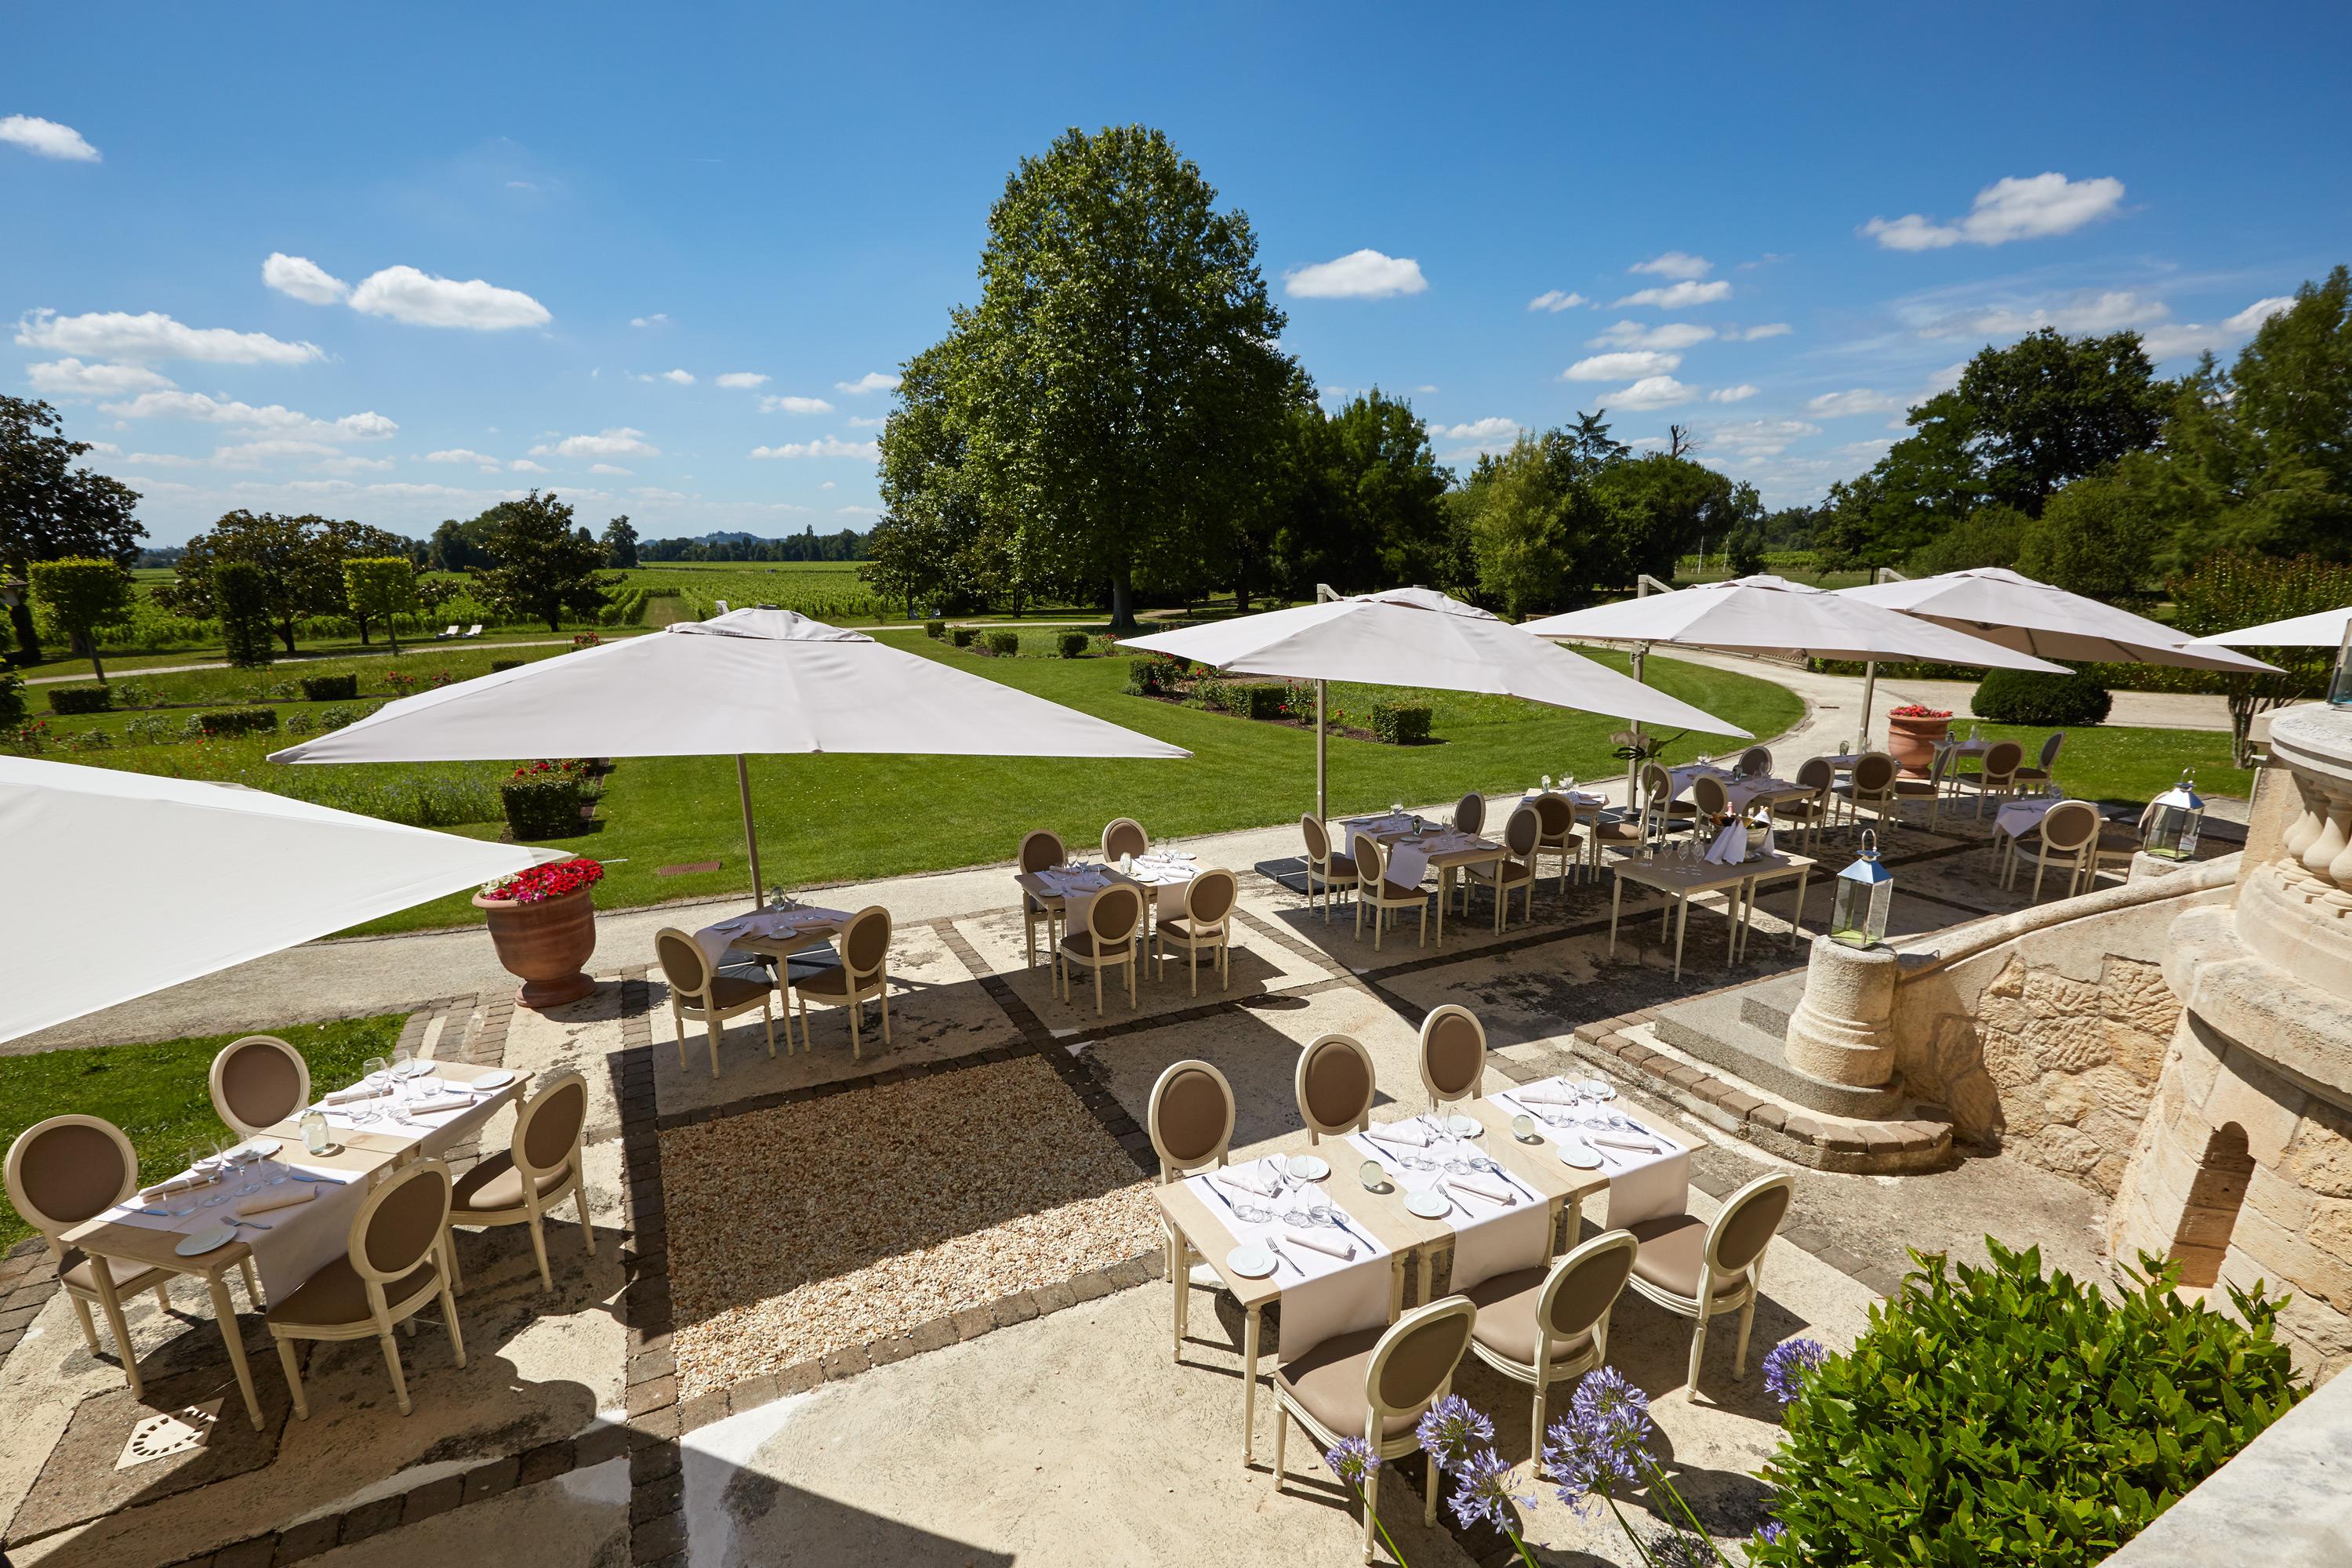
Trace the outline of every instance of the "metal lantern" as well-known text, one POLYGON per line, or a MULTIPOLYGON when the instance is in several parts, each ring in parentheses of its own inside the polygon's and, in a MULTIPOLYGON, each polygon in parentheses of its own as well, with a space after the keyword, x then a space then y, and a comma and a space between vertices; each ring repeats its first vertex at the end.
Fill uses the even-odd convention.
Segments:
POLYGON ((1833 941, 1856 948, 1867 948, 1882 942, 1886 930, 1894 878, 1877 854, 1874 830, 1864 830, 1859 858, 1837 876, 1830 935, 1833 941))
POLYGON ((2152 818, 2143 839, 2143 849, 2147 854, 2178 861, 2192 859, 2204 812, 2204 801, 2193 791, 2191 772, 2185 770, 2179 782, 2152 804, 2152 818))

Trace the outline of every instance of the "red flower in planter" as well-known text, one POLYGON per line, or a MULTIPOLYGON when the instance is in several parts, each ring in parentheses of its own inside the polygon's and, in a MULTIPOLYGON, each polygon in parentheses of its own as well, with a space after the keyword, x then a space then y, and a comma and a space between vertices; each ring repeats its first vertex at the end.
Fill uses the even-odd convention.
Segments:
POLYGON ((535 867, 509 878, 483 886, 482 897, 527 904, 545 901, 593 886, 605 875, 602 863, 588 858, 576 858, 535 867))
POLYGON ((1916 703, 1891 709, 1890 717, 1922 719, 1948 719, 1952 716, 1950 710, 1931 709, 1924 705, 1916 703))

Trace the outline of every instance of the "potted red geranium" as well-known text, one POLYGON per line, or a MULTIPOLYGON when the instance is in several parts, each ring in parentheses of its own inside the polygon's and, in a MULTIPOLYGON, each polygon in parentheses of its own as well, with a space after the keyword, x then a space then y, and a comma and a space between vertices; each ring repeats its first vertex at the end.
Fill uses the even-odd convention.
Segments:
POLYGON ((1916 703, 1895 708, 1889 711, 1889 752, 1901 765, 1905 773, 1915 777, 1926 777, 1931 771, 1935 748, 1948 737, 1951 710, 1935 710, 1916 703))
POLYGON ((488 929, 501 965, 523 981, 517 999, 525 1006, 543 1010, 583 998, 593 991, 594 983, 583 970, 596 945, 592 887, 604 876, 603 865, 593 858, 576 858, 535 867, 500 881, 486 884, 471 901, 487 911, 488 929))

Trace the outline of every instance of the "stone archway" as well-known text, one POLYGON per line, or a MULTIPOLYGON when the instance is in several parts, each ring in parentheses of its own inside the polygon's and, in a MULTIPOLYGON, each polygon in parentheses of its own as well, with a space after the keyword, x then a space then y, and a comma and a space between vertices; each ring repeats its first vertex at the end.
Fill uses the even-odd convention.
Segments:
POLYGON ((2255 1167, 2245 1128, 2231 1121, 2211 1133, 2197 1163, 2168 1255, 2180 1266, 2180 1283, 2185 1287, 2208 1288, 2216 1282, 2255 1167))

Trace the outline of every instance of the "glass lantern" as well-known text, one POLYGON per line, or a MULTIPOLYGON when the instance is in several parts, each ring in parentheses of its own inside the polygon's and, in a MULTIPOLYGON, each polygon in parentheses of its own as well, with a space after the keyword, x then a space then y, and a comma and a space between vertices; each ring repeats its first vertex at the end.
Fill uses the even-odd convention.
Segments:
POLYGON ((1854 948, 1868 948, 1883 942, 1886 928, 1894 879, 1878 856, 1874 830, 1864 830, 1859 858, 1837 876, 1830 935, 1832 940, 1854 948))
POLYGON ((2352 616, 2347 616, 2344 632, 2339 643, 2338 658, 2331 674, 2327 700, 2331 705, 2341 708, 2352 706, 2352 616))
POLYGON ((2191 771, 2184 771, 2178 784, 2154 801, 2152 818, 2141 846, 2147 854, 2177 861, 2193 858, 2205 804, 2193 789, 2191 771))

